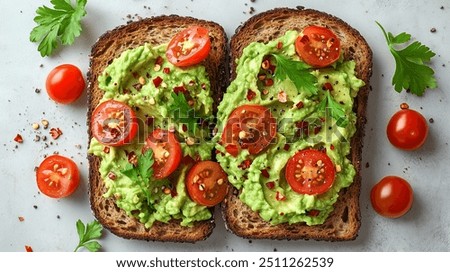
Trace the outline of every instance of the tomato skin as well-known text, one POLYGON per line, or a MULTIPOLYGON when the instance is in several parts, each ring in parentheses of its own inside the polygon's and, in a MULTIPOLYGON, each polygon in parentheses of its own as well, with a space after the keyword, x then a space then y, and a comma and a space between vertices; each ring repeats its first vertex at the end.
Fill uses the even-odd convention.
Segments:
POLYGON ((341 50, 339 38, 328 28, 313 25, 305 28, 300 36, 296 40, 295 44, 296 52, 304 62, 316 68, 322 68, 330 65, 339 59, 341 50))
POLYGON ((82 93, 85 88, 85 82, 82 73, 79 68, 71 64, 63 64, 54 68, 48 75, 46 81, 46 89, 48 94, 51 99, 59 103, 63 104, 67 104, 71 103, 75 101, 80 97, 82 93))
POLYGON ((78 167, 72 159, 59 155, 51 155, 44 159, 39 166, 36 172, 36 179, 39 190, 44 194, 52 198, 63 198, 72 194, 78 188, 80 177, 78 167))
POLYGON ((201 205, 211 207, 216 205, 223 201, 228 192, 229 185, 227 176, 221 167, 217 162, 209 161, 200 161, 191 168, 186 179, 186 187, 189 195, 193 201, 201 205))
POLYGON ((400 149, 407 150, 415 150, 421 147, 425 143, 428 133, 429 128, 426 120, 423 115, 416 111, 410 109, 406 107, 400 110, 393 115, 390 120, 387 126, 386 132, 388 138, 392 145, 400 149))
POLYGON ((211 42, 208 34, 209 30, 203 27, 199 26, 192 26, 183 30, 173 37, 171 41, 169 42, 166 54, 167 59, 174 65, 180 67, 185 67, 194 65, 199 63, 205 59, 209 54, 211 46, 211 42))
POLYGON ((407 213, 410 209, 412 205, 413 201, 413 190, 409 183, 402 178, 395 176, 387 176, 382 179, 372 188, 370 196, 373 209, 379 214, 385 217, 390 218, 397 218, 402 216, 407 213))
POLYGON ((336 171, 332 161, 325 153, 314 149, 306 149, 298 152, 288 160, 285 170, 285 177, 292 189, 299 194, 318 195, 326 192, 332 187, 335 177, 336 171))
POLYGON ((167 130, 155 129, 152 133, 146 140, 145 144, 142 150, 144 154, 147 150, 152 149, 154 158, 153 171, 154 171, 153 176, 157 179, 162 179, 167 177, 175 171, 180 163, 182 158, 182 153, 181 146, 176 137, 174 133, 167 130))
POLYGON ((91 116, 91 130, 94 137, 102 144, 110 146, 121 146, 132 142, 138 131, 138 125, 136 115, 132 108, 121 102, 113 100, 107 100, 98 105, 91 116), (113 124, 118 125, 119 129, 114 128, 113 124), (114 114, 122 114, 118 116, 114 114), (119 124, 123 121, 123 125, 119 124))
POLYGON ((221 143, 225 148, 228 153, 235 157, 239 154, 240 150, 247 148, 250 154, 258 154, 267 147, 276 136, 277 128, 277 124, 275 119, 271 114, 269 109, 260 105, 243 105, 236 108, 230 115, 224 128, 221 138, 221 143))

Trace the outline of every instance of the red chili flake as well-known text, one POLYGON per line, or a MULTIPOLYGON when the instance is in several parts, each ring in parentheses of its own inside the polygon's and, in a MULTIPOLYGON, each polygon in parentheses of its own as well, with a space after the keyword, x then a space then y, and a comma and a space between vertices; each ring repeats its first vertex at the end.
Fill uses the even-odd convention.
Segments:
POLYGON ((193 80, 192 80, 187 84, 190 86, 195 86, 196 84, 197 83, 193 80))
POLYGON ((116 181, 117 175, 115 173, 111 172, 108 173, 108 178, 114 181, 115 179, 116 181))
POLYGON ((174 93, 178 95, 180 92, 184 94, 188 91, 187 90, 183 85, 181 86, 177 86, 173 88, 173 91, 176 92, 174 93))
POLYGON ((283 45, 283 44, 280 40, 277 44, 277 49, 280 49, 278 50, 282 49, 283 45))
POLYGON ((155 61, 155 65, 161 65, 163 62, 163 58, 160 56, 159 55, 155 61))
POLYGON ((24 217, 20 216, 18 218, 20 222, 22 222, 26 219, 24 217))
POLYGON ((307 215, 313 217, 315 217, 319 215, 320 213, 320 211, 318 210, 309 210, 311 211, 307 211, 307 215))
POLYGON ((290 147, 290 145, 289 144, 285 144, 283 149, 286 151, 289 151, 290 147))
POLYGON ((327 82, 322 86, 323 91, 324 90, 333 91, 333 87, 331 83, 327 82))
POLYGON ((25 248, 26 252, 33 252, 33 250, 31 246, 25 245, 25 248))
POLYGON ((334 145, 331 144, 330 146, 330 150, 334 150, 335 149, 334 145))
POLYGON ((233 144, 230 144, 225 147, 225 148, 228 153, 234 157, 238 157, 237 156, 239 152, 237 145, 233 144))
POLYGON ((300 109, 304 107, 304 103, 301 101, 297 103, 296 106, 299 110, 300 109))
POLYGON ((158 76, 152 80, 154 85, 155 85, 156 88, 158 88, 161 84, 163 80, 161 77, 158 76))
POLYGON ((279 201, 283 201, 287 198, 278 191, 276 193, 276 200, 279 201))
POLYGON ((269 189, 273 189, 275 186, 275 182, 273 181, 268 182, 266 183, 266 187, 269 189))
POLYGON ((244 169, 242 170, 248 169, 251 165, 252 161, 248 159, 246 160, 244 160, 239 166, 239 168, 244 169))
POLYGON ((104 153, 109 154, 110 150, 110 147, 106 146, 104 146, 103 151, 104 153))
POLYGON ((250 101, 254 98, 256 97, 256 93, 250 89, 248 89, 247 96, 248 101, 250 101))
POLYGON ((265 86, 270 87, 271 85, 272 87, 274 83, 273 79, 269 78, 266 78, 264 82, 265 86))
POLYGON ((186 124, 182 124, 182 128, 183 132, 185 132, 189 129, 188 128, 186 124))
POLYGON ((314 134, 317 134, 321 131, 322 127, 320 126, 316 126, 314 129, 314 134))
POLYGON ((14 139, 14 141, 16 141, 18 143, 23 143, 23 139, 21 135, 19 134, 17 134, 14 139))
POLYGON ((206 85, 207 84, 203 83, 202 82, 201 87, 203 90, 206 90, 206 85))
POLYGON ((55 141, 57 139, 63 134, 60 128, 51 128, 49 132, 49 133, 55 141))
POLYGON ((163 69, 163 73, 168 74, 170 73, 170 68, 166 67, 164 68, 163 69))
POLYGON ((128 153, 127 158, 129 163, 133 164, 135 167, 137 164, 137 158, 138 160, 136 153, 134 151, 130 151, 132 152, 128 153))
POLYGON ((264 178, 269 178, 270 176, 270 175, 267 169, 262 169, 261 172, 262 176, 266 177, 264 178))
POLYGON ((177 192, 175 190, 171 190, 170 194, 171 192, 171 197, 173 198, 177 196, 177 192))
POLYGON ((154 117, 152 116, 146 116, 146 122, 147 126, 152 126, 154 122, 154 117))

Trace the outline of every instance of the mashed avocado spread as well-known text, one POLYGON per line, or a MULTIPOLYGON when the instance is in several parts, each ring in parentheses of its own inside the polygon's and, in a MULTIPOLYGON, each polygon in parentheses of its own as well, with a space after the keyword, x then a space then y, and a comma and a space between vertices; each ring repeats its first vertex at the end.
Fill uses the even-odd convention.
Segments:
POLYGON ((119 147, 106 147, 94 138, 92 138, 88 152, 101 158, 101 162, 99 170, 102 179, 105 183, 107 190, 103 197, 114 198, 118 207, 123 209, 129 216, 134 216, 148 228, 156 221, 167 222, 172 219, 180 219, 183 226, 191 226, 194 222, 208 219, 212 216, 210 211, 207 207, 199 205, 192 201, 187 194, 184 181, 188 170, 183 166, 168 178, 160 180, 151 180, 149 190, 152 196, 150 204, 135 180, 131 179, 122 173, 128 163, 128 155, 132 152, 139 156, 148 135, 156 128, 173 129, 180 140, 183 156, 205 160, 209 160, 214 146, 209 136, 209 130, 198 124, 194 129, 188 128, 176 118, 172 105, 176 102, 173 93, 182 91, 189 100, 198 120, 207 120, 212 118, 213 101, 211 97, 210 83, 204 66, 197 65, 182 69, 174 66, 168 62, 165 56, 167 45, 161 45, 154 47, 147 44, 125 51, 109 65, 98 79, 100 89, 105 92, 101 102, 111 99, 126 103, 135 110, 139 123, 139 133, 132 143, 119 147), (172 193, 164 192, 164 188, 170 188, 172 193))
POLYGON ((299 34, 295 31, 288 31, 285 35, 266 44, 255 42, 248 45, 243 51, 242 55, 237 61, 236 77, 227 90, 219 107, 217 116, 219 132, 215 137, 218 153, 217 160, 228 175, 231 184, 241 190, 240 199, 265 220, 275 224, 304 222, 309 225, 322 224, 332 211, 340 190, 350 185, 355 175, 355 168, 346 157, 350 152, 350 140, 355 131, 356 116, 352 109, 354 100, 360 87, 365 83, 355 76, 355 63, 351 61, 344 61, 342 56, 332 67, 309 70, 317 79, 317 95, 297 88, 288 77, 282 80, 274 78, 273 85, 262 85, 259 78, 264 57, 273 54, 280 54, 292 60, 301 61, 295 51, 295 41, 299 34), (240 105, 256 104, 266 106, 277 121, 277 133, 274 141, 263 151, 255 155, 250 155, 247 149, 242 149, 236 157, 231 156, 220 143, 221 131, 233 110, 240 105), (288 160, 298 151, 308 148, 324 149, 336 168, 336 176, 332 187, 325 193, 318 195, 307 195, 294 192, 285 179, 285 167, 288 160), (339 127, 326 111, 320 110, 320 104, 327 96, 323 86, 332 86, 331 95, 341 106, 349 123, 344 127, 339 127), (309 211, 316 211, 312 215, 309 211), (306 134, 304 125, 300 124, 306 124, 306 134))

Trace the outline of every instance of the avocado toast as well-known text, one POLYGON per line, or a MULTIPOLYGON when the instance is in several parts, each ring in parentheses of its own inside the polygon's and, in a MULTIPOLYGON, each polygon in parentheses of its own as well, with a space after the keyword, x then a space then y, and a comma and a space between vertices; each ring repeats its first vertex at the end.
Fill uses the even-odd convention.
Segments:
POLYGON ((206 239, 211 233, 215 225, 211 208, 199 205, 190 199, 184 187, 184 180, 192 160, 207 160, 211 158, 213 145, 206 142, 210 130, 197 122, 200 118, 207 120, 213 116, 216 104, 223 92, 227 79, 226 69, 227 63, 227 39, 223 28, 216 23, 191 18, 172 15, 148 18, 119 27, 102 35, 93 47, 90 57, 90 69, 88 75, 88 130, 90 144, 89 153, 89 189, 91 206, 94 214, 101 224, 115 234, 125 238, 180 242, 194 242, 206 239), (193 26, 200 26, 207 29, 211 46, 208 56, 200 64, 182 68, 176 67, 168 62, 164 53, 170 40, 182 30, 193 26), (155 153, 154 160, 150 157, 142 159, 149 138, 157 130, 168 131, 163 136, 177 139, 182 152, 180 166, 166 178, 159 179, 145 190, 136 180, 144 180, 142 173, 136 170, 156 164, 160 158, 172 158, 167 151, 160 154, 155 153), (96 137, 97 131, 93 116, 98 115, 98 106, 109 101, 124 104, 133 110, 124 110, 125 117, 129 116, 131 111, 136 113, 128 120, 135 120, 137 128, 135 139, 124 139, 120 146, 100 142, 96 137), (180 104, 194 108, 197 115, 194 123, 182 124, 180 104))
MULTIPOLYGON (((217 159, 229 176, 229 180, 234 186, 222 204, 223 217, 229 230, 242 237, 254 239, 310 239, 334 241, 355 239, 360 226, 359 194, 361 183, 361 154, 365 120, 365 110, 370 87, 369 82, 372 71, 372 51, 359 32, 338 18, 322 12, 308 9, 295 9, 279 8, 254 16, 238 28, 231 40, 231 83, 218 109, 217 159), (297 39, 306 28, 311 26, 329 30, 335 34, 340 42, 340 53, 333 62, 320 67, 305 65, 296 52, 297 39), (295 179, 305 182, 308 170, 312 173, 308 180, 317 182, 320 186, 309 183, 306 189, 290 180, 295 179), (310 152, 319 157, 311 166, 306 161, 310 152), (312 191, 311 187, 321 187, 322 191, 312 191), (298 74, 291 74, 296 69, 298 74)), ((334 38, 326 40, 332 50, 337 43, 334 38)))

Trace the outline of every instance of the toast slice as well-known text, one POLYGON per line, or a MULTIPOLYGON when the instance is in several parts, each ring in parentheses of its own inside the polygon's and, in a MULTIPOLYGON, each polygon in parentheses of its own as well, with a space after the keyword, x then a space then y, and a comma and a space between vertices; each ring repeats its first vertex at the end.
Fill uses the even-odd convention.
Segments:
POLYGON ((361 88, 354 102, 354 110, 357 115, 356 132, 351 140, 351 153, 349 158, 356 169, 356 175, 351 186, 341 190, 333 211, 323 225, 308 226, 302 223, 273 225, 262 220, 257 212, 253 211, 239 199, 239 191, 235 189, 231 190, 222 204, 222 212, 228 230, 239 236, 254 239, 309 239, 335 241, 352 240, 356 238, 360 227, 360 213, 359 198, 361 183, 361 156, 363 140, 367 99, 369 92, 369 80, 372 73, 372 52, 368 44, 358 31, 340 19, 328 14, 314 10, 301 8, 296 9, 278 8, 257 15, 251 18, 237 29, 235 34, 231 39, 230 51, 231 57, 231 81, 236 77, 236 61, 241 55, 244 48, 252 42, 259 42, 266 43, 279 37, 289 30, 296 30, 300 32, 304 27, 311 25, 318 25, 330 28, 340 38, 345 60, 354 60, 356 64, 356 76, 365 82, 365 86, 361 88))
MULTIPOLYGON (((90 66, 87 78, 88 82, 88 113, 87 117, 89 141, 93 136, 90 127, 90 116, 102 97, 104 92, 98 87, 98 78, 107 66, 124 51, 148 43, 155 45, 168 43, 175 34, 192 25, 198 25, 208 28, 211 41, 211 50, 209 56, 203 62, 210 80, 213 97, 217 104, 223 93, 227 79, 226 67, 228 63, 227 58, 227 37, 222 27, 216 23, 193 18, 171 15, 148 18, 122 26, 116 28, 103 34, 93 46, 90 57, 90 66)), ((178 220, 172 220, 168 223, 163 223, 156 221, 150 229, 146 229, 143 224, 134 218, 128 216, 118 207, 112 199, 102 197, 106 190, 99 173, 100 159, 93 155, 89 155, 89 189, 91 208, 95 216, 102 225, 118 236, 130 239, 139 239, 159 241, 186 242, 194 242, 206 239, 211 233, 215 226, 214 219, 195 223, 193 227, 181 227, 178 220)))

